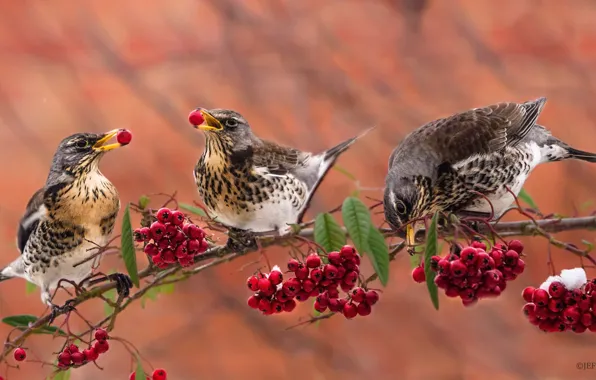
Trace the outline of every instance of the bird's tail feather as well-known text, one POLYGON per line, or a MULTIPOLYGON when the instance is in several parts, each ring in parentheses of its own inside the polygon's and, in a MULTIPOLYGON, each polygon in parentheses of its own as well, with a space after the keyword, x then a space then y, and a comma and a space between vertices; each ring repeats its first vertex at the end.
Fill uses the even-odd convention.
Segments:
POLYGON ((593 153, 579 150, 572 148, 568 148, 568 152, 572 158, 573 158, 589 162, 596 163, 596 153, 593 153))
POLYGON ((358 135, 343 142, 325 151, 324 154, 323 161, 327 163, 327 166, 331 166, 337 158, 359 139, 377 127, 373 126, 373 127, 367 129, 358 135))
POLYGON ((1 274, 1 269, 0 272, 0 282, 8 280, 14 278, 14 277, 1 274))

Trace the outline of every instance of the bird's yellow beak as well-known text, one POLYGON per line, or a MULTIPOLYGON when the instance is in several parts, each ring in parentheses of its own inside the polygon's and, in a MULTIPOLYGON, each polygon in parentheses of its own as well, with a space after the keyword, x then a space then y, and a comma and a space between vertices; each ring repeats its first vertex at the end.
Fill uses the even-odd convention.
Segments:
POLYGON ((204 131, 219 131, 223 130, 223 127, 219 121, 205 110, 201 110, 199 111, 204 118, 204 122, 195 127, 204 131))
POLYGON ((93 149, 96 151, 104 152, 112 150, 118 148, 122 146, 122 144, 118 143, 116 143, 105 145, 104 144, 117 135, 119 131, 119 129, 115 129, 106 133, 94 144, 93 149))
POLYGON ((421 225, 422 221, 416 221, 406 225, 406 244, 409 246, 415 246, 416 244, 416 236, 417 232, 421 230, 422 226, 421 225))

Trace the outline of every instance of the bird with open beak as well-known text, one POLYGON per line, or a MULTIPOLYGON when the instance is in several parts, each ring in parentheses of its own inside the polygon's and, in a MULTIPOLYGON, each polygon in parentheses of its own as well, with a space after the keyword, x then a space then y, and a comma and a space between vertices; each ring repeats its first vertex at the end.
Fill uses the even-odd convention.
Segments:
MULTIPOLYGON (((55 153, 45 185, 34 194, 28 203, 24 214, 19 223, 17 241, 20 256, 0 271, 0 282, 17 277, 24 278, 41 288, 41 301, 51 307, 52 320, 60 310, 70 306, 68 301, 65 306, 60 307, 52 303, 52 292, 63 279, 78 285, 91 275, 95 260, 90 260, 80 265, 74 266, 98 251, 93 248, 103 247, 109 242, 120 207, 119 195, 115 187, 99 170, 99 163, 104 154, 123 145, 117 142, 110 143, 111 139, 116 136, 119 130, 114 130, 103 134, 77 133, 62 140, 55 153)), ((117 273, 106 277, 116 281, 119 292, 127 296, 132 283, 127 276, 117 273)), ((69 286, 69 283, 62 281, 61 285, 69 286)))
POLYGON ((370 129, 360 135, 349 139, 328 150, 315 154, 263 140, 256 136, 244 117, 235 111, 223 109, 195 109, 189 116, 189 120, 194 127, 204 132, 206 137, 206 148, 195 166, 194 175, 199 194, 211 216, 228 228, 230 233, 228 245, 235 249, 255 245, 254 235, 273 233, 284 234, 290 231, 290 225, 300 223, 312 197, 321 182, 339 156, 370 129))
POLYGON ((547 99, 540 98, 522 103, 503 102, 469 110, 427 123, 411 133, 395 148, 390 157, 384 197, 384 208, 386 220, 396 230, 406 229, 406 239, 409 246, 414 246, 417 232, 425 225, 421 219, 439 211, 443 216, 451 213, 463 217, 470 216, 487 220, 496 220, 511 207, 533 169, 540 164, 570 159, 577 159, 589 162, 596 162, 596 154, 575 149, 568 144, 555 137, 544 127, 536 123, 547 99))

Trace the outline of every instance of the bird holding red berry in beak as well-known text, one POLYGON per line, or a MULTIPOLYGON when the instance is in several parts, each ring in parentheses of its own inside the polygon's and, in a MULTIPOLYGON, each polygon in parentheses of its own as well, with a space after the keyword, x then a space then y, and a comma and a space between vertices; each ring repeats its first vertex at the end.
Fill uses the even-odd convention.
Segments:
POLYGON ((195 166, 194 177, 200 195, 210 215, 228 228, 230 235, 228 246, 235 249, 255 245, 254 235, 274 232, 284 234, 290 231, 290 224, 300 223, 303 216, 315 191, 338 157, 372 128, 323 152, 316 154, 262 140, 254 134, 245 118, 235 111, 223 109, 196 109, 189 114, 189 121, 194 127, 205 132, 206 138, 206 148, 195 166))
POLYGON ((386 220, 396 230, 406 229, 405 236, 409 246, 414 245, 417 232, 423 228, 422 218, 435 212, 452 213, 461 216, 471 216, 486 219, 497 219, 509 209, 533 169, 539 164, 570 159, 577 159, 589 162, 596 162, 596 154, 575 149, 554 136, 544 127, 536 123, 546 101, 545 97, 523 103, 505 102, 473 109, 427 123, 411 133, 395 148, 390 157, 384 197, 384 208, 386 220))
MULTIPOLYGON (((44 187, 35 192, 26 207, 25 213, 19 223, 17 238, 17 245, 21 255, 0 271, 0 282, 17 277, 26 279, 41 288, 41 301, 51 307, 53 321, 57 313, 71 308, 68 301, 62 308, 53 304, 51 291, 56 288, 62 279, 78 284, 82 282, 92 273, 94 260, 90 260, 75 266, 94 253, 93 248, 103 247, 108 243, 120 208, 119 196, 115 186, 99 171, 99 163, 104 154, 129 143, 132 136, 128 130, 114 130, 104 134, 77 133, 62 140, 57 149, 44 187), (109 144, 109 140, 117 136, 118 142, 109 144)), ((121 294, 127 295, 132 284, 128 276, 117 273, 106 277, 117 282, 117 288, 121 294)))

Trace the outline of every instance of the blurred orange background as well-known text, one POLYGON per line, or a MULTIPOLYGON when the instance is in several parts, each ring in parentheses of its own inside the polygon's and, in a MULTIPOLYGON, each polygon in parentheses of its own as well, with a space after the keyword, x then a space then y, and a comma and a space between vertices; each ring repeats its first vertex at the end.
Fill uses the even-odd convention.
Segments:
MULTIPOLYGON (((500 101, 524 101, 546 95, 549 100, 539 121, 561 138, 580 149, 596 151, 596 107, 596 2, 585 0, 575 2, 491 0, 263 1, 218 0, 202 1, 2 1, 0 16, 0 200, 1 266, 17 257, 14 241, 17 223, 31 194, 44 184, 54 150, 62 138, 79 131, 98 132, 127 127, 135 133, 131 145, 105 156, 101 169, 119 189, 123 204, 147 193, 178 191, 180 201, 198 201, 191 172, 203 148, 204 139, 185 119, 194 107, 235 109, 245 116, 259 136, 306 150, 321 151, 373 125, 379 126, 337 162, 359 178, 357 184, 333 170, 313 200, 310 216, 332 208, 359 186, 363 195, 381 199, 389 153, 405 134, 425 122, 465 109, 500 101)), ((177 286, 175 293, 148 302, 143 310, 138 303, 121 315, 113 334, 130 340, 154 366, 166 368, 170 379, 421 379, 590 379, 596 377, 596 370, 577 371, 575 363, 596 361, 594 334, 543 334, 523 319, 521 291, 527 285, 539 285, 547 276, 545 239, 528 237, 527 271, 500 296, 465 310, 458 301, 441 297, 440 312, 433 309, 425 287, 411 281, 408 255, 402 254, 391 266, 391 279, 371 316, 348 321, 338 316, 314 326, 285 330, 309 314, 311 303, 303 304, 293 314, 265 317, 247 307, 245 279, 256 266, 241 267, 257 258, 256 254, 204 272, 177 286)), ((563 162, 537 168, 525 187, 545 213, 573 214, 594 197, 596 167, 580 162, 563 162)), ((127 379, 133 366, 122 346, 113 341, 111 352, 98 359, 103 372, 91 365, 72 371, 71 380, 127 379)), ((43 312, 38 290, 26 296, 24 280, 0 283, 0 316, 43 312)), ((37 335, 27 341, 29 357, 52 362, 60 341, 37 335)), ((8 379, 43 379, 51 369, 26 361, 19 370, 9 370, 8 379)), ((104 318, 102 303, 94 300, 78 308, 90 321, 104 318)), ((558 270, 579 265, 579 259, 566 252, 552 250, 558 270)), ((594 232, 560 233, 563 240, 594 242, 594 232)), ((267 250, 271 262, 283 264, 288 253, 283 250, 267 250)), ((103 271, 123 267, 115 256, 103 260, 103 271)), ((10 330, 1 325, 0 337, 10 330)))

